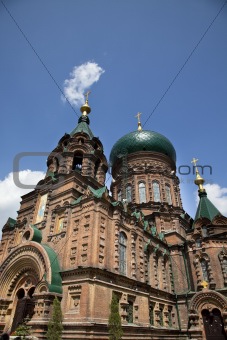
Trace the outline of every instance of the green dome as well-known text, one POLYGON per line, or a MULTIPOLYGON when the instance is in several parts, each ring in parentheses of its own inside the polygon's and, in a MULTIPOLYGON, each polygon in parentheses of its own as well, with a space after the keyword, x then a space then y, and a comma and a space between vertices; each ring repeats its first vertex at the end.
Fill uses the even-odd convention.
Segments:
POLYGON ((127 134, 119 139, 114 145, 111 151, 110 156, 110 162, 112 166, 118 158, 122 157, 123 154, 129 154, 140 151, 148 151, 157 152, 169 156, 176 164, 176 153, 174 148, 171 142, 164 136, 158 133, 153 131, 144 130, 142 131, 135 131, 127 134))

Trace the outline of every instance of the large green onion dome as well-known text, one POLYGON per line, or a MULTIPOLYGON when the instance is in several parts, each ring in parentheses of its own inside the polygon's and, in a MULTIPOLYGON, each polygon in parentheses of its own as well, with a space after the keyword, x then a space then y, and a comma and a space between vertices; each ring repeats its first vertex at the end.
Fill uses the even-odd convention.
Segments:
POLYGON ((117 159, 122 157, 125 154, 131 154, 135 152, 144 151, 148 151, 160 153, 165 155, 169 157, 176 163, 176 152, 172 144, 166 137, 159 133, 153 131, 144 130, 138 131, 131 132, 120 138, 114 145, 111 151, 110 156, 110 163, 112 167, 117 159))

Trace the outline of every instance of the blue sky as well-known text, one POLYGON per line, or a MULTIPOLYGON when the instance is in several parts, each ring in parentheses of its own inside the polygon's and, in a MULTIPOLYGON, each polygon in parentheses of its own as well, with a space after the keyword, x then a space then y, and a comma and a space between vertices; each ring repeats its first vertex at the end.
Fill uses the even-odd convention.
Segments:
MULTIPOLYGON (((28 0, 4 0, 0 5, 0 38, 1 48, 0 59, 1 147, 0 194, 1 226, 5 222, 7 214, 16 216, 14 211, 19 208, 19 196, 26 192, 14 187, 12 182, 13 160, 19 152, 51 152, 65 132, 71 132, 78 121, 79 107, 75 105, 73 110, 69 104, 63 101, 59 88, 64 91, 64 81, 69 78, 73 69, 89 62, 96 64, 104 71, 93 85, 89 87, 92 92, 89 101, 92 111, 90 115, 92 132, 102 140, 107 158, 114 143, 123 135, 136 129, 136 115, 138 111, 142 112, 141 119, 145 129, 153 130, 163 134, 172 141, 177 153, 177 167, 190 166, 192 157, 199 157, 199 164, 212 166, 212 175, 205 171, 204 176, 210 184, 207 188, 210 199, 227 215, 227 158, 226 154, 227 136, 226 130, 227 94, 227 3, 215 20, 225 1, 221 0, 108 0, 52 0, 42 1, 28 0), (154 109, 184 64, 185 65, 155 110, 154 109), (185 63, 192 52, 190 59, 185 63)), ((194 218, 196 207, 194 175, 179 175, 184 209, 194 218)), ((46 171, 45 157, 29 157, 22 158, 20 165, 24 181, 28 180, 27 169, 31 170, 29 178, 35 181, 46 171)), ((186 172, 186 168, 181 168, 182 172, 186 172)))

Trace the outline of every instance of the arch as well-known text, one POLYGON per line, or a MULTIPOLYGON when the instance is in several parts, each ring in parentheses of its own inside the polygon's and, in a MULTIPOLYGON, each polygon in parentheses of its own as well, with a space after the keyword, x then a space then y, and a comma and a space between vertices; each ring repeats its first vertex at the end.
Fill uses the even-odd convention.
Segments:
POLYGON ((36 284, 45 277, 45 279, 48 285, 49 291, 58 293, 62 293, 60 270, 57 257, 54 251, 49 247, 45 245, 42 245, 32 241, 30 241, 16 248, 5 260, 2 264, 0 268, 0 286, 3 294, 1 298, 7 298, 12 295, 18 282, 23 276, 30 275, 35 278, 36 284))
POLYGON ((153 198, 154 202, 159 202, 161 201, 160 194, 160 187, 159 182, 155 180, 155 181, 152 182, 153 194, 153 198))
POLYGON ((146 189, 145 182, 140 182, 138 186, 139 192, 139 203, 145 203, 147 202, 146 197, 146 189))
MULTIPOLYGON (((189 306, 189 331, 192 335, 193 338, 195 334, 199 335, 198 334, 198 330, 200 330, 200 336, 208 340, 212 338, 205 336, 206 328, 206 322, 209 313, 209 318, 213 311, 218 309, 220 311, 219 315, 227 315, 227 301, 226 297, 219 293, 215 291, 206 289, 202 291, 195 294, 191 300, 189 306), (197 332, 194 334, 194 331, 197 332)), ((227 321, 225 317, 223 326, 226 330, 227 325, 227 321)), ((225 337, 221 339, 226 339, 225 337)))
POLYGON ((227 218, 225 216, 217 215, 213 218, 212 223, 212 224, 217 225, 226 225, 227 223, 227 218))
POLYGON ((202 311, 202 309, 206 309, 210 310, 212 306, 214 309, 215 307, 227 312, 227 298, 218 292, 210 290, 205 290, 207 291, 202 291, 195 294, 191 300, 189 306, 189 311, 193 312, 192 311, 197 313, 202 311))
POLYGON ((204 217, 201 217, 195 221, 194 224, 194 228, 200 227, 203 228, 201 227, 206 226, 210 224, 210 220, 208 218, 204 217))

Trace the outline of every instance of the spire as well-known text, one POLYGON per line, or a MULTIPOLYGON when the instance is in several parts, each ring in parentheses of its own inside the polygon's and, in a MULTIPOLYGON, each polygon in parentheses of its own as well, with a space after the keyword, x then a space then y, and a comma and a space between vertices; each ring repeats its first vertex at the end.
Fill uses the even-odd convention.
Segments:
POLYGON ((140 122, 140 117, 142 113, 138 112, 136 116, 134 117, 137 117, 138 121, 138 131, 142 131, 141 120, 140 122))
POLYGON ((85 96, 85 103, 81 106, 80 110, 82 114, 79 118, 77 127, 69 134, 72 136, 76 133, 81 132, 82 132, 86 133, 90 138, 91 139, 94 137, 92 132, 90 128, 89 129, 90 120, 88 116, 88 115, 91 111, 91 109, 88 103, 88 97, 91 92, 92 91, 88 91, 84 96, 85 96))
POLYGON ((198 161, 198 159, 193 158, 191 162, 192 163, 194 164, 196 172, 196 178, 194 182, 199 188, 198 192, 199 194, 200 199, 199 204, 197 208, 196 215, 194 221, 195 222, 200 218, 204 217, 211 221, 212 221, 214 217, 221 214, 219 211, 207 197, 207 194, 205 189, 203 185, 205 181, 200 175, 197 167, 196 164, 198 161))

